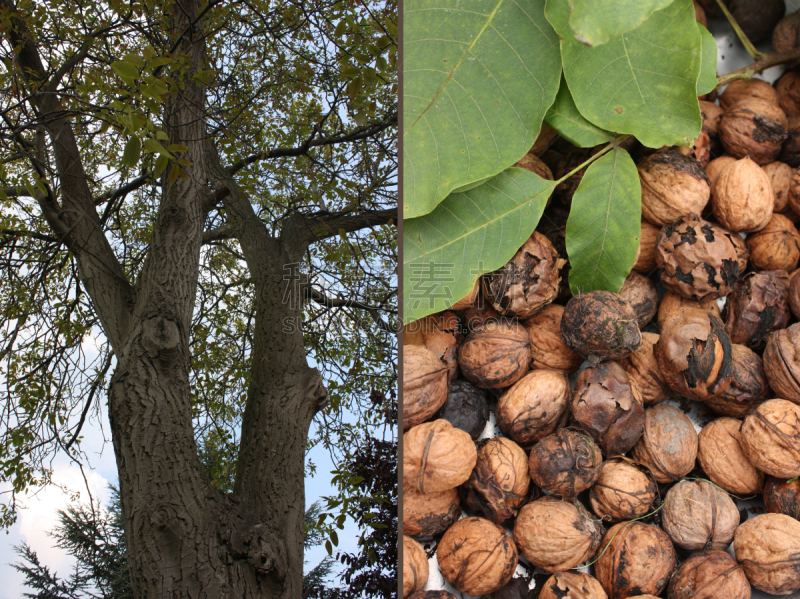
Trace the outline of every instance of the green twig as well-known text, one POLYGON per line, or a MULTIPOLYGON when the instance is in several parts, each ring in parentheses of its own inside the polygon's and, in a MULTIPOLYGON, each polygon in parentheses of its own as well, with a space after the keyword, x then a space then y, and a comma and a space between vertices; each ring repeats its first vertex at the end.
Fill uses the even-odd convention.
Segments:
POLYGON ((766 55, 757 50, 742 30, 722 0, 717 0, 717 3, 729 21, 738 37, 744 46, 749 55, 755 60, 759 60, 766 55))
POLYGON ((557 185, 575 174, 593 162, 601 157, 610 150, 619 146, 619 145, 631 135, 623 135, 610 142, 604 147, 584 162, 567 173, 559 179, 554 181, 554 184, 557 185))
POLYGON ((730 83, 735 80, 749 80, 756 74, 761 72, 766 69, 775 66, 800 61, 800 48, 786 52, 767 55, 748 66, 743 68, 721 76, 717 80, 717 89, 730 83))

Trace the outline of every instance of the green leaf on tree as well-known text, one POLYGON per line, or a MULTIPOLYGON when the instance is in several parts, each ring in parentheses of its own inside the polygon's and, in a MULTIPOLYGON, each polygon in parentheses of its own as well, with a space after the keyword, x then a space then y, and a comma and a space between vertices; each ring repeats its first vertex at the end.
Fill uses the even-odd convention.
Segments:
POLYGON ((577 40, 590 46, 597 46, 608 42, 613 38, 633 30, 640 26, 654 11, 662 9, 671 4, 673 0, 568 0, 570 9, 569 24, 577 40))
POLYGON ((545 121, 563 137, 568 141, 577 146, 586 148, 609 142, 613 139, 613 135, 588 121, 579 112, 572 98, 565 80, 562 78, 561 86, 555 101, 548 111, 545 121))
MULTIPOLYGON (((588 48, 569 34, 560 40, 565 76, 574 100, 582 115, 599 127, 610 131, 633 134, 645 145, 653 148, 676 144, 688 145, 699 135, 702 123, 696 92, 701 60, 701 37, 697 28, 692 0, 675 0, 667 8, 655 12, 638 28, 598 47, 588 48)), ((568 0, 550 0, 564 4, 568 0)))
POLYGON ((574 195, 566 229, 566 245, 571 267, 569 274, 569 285, 574 294, 595 290, 618 292, 634 264, 639 244, 641 215, 641 188, 637 169, 629 154, 624 149, 614 148, 588 167, 574 195))
POLYGON ((404 221, 404 322, 408 323, 446 308, 467 295, 480 275, 498 268, 507 262, 532 233, 538 223, 546 203, 556 184, 521 168, 509 168, 478 187, 464 192, 450 194, 431 214, 404 221))
POLYGON ((715 89, 717 85, 716 66, 717 68, 717 44, 715 39, 710 33, 707 28, 698 23, 697 26, 701 34, 702 48, 702 52, 701 69, 696 88, 696 93, 698 96, 709 93, 715 89))
POLYGON ((141 141, 138 136, 133 135, 127 142, 123 151, 122 162, 124 166, 129 168, 135 165, 139 159, 141 151, 141 141))
POLYGON ((525 3, 478 0, 465 0, 456 5, 450 0, 410 0, 404 3, 404 218, 418 217, 431 212, 452 190, 496 174, 517 161, 530 149, 540 130, 542 121, 558 90, 560 71, 557 35, 543 23, 544 0, 531 0, 525 3))
POLYGON ((161 155, 169 158, 173 158, 170 152, 160 143, 154 139, 149 138, 144 141, 144 147, 149 151, 153 153, 157 153, 161 155))
POLYGON ((136 80, 139 76, 139 71, 135 65, 125 61, 117 61, 111 64, 112 68, 122 80, 130 86, 134 86, 136 80))
POLYGON ((164 155, 159 155, 155 163, 154 169, 154 173, 155 177, 160 177, 165 170, 168 165, 169 161, 169 157, 164 155))

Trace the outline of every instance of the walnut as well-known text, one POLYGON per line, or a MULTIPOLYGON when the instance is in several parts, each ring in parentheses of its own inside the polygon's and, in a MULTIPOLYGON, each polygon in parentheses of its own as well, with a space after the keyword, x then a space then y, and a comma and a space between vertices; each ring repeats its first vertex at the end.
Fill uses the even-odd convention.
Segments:
POLYGON ((529 583, 527 579, 523 577, 516 577, 511 579, 508 583, 499 589, 488 595, 483 595, 481 599, 534 599, 534 594, 529 588, 529 583))
POLYGON ((415 592, 423 589, 427 581, 429 574, 429 569, 427 557, 421 545, 409 536, 403 535, 403 597, 405 598, 415 592))
POLYGON ((800 116, 800 74, 796 71, 788 71, 776 82, 775 86, 778 96, 778 101, 781 108, 788 118, 800 116))
POLYGON ((692 556, 681 565, 672 576, 668 589, 668 595, 670 599, 714 599, 720 597, 727 599, 750 599, 751 595, 750 585, 741 566, 729 555, 723 551, 711 551, 698 555, 692 556))
POLYGON ((619 292, 619 296, 631 305, 637 317, 637 322, 640 329, 643 329, 652 320, 656 313, 658 308, 658 292, 654 283, 644 276, 636 272, 631 272, 628 276, 619 292))
POLYGON ((763 355, 764 367, 767 378, 771 387, 779 397, 800 404, 800 324, 794 324, 788 328, 774 332, 769 338, 763 355))
POLYGON ((457 487, 468 479, 477 459, 475 444, 467 433, 453 427, 445 420, 440 419, 435 421, 418 425, 404 434, 403 471, 404 481, 423 493, 441 492, 457 487))
POLYGON ((530 372, 501 395, 496 406, 495 415, 498 426, 503 433, 524 447, 528 447, 554 431, 564 421, 571 396, 570 384, 566 374, 557 371, 535 370, 530 372))
POLYGON ((475 328, 467 337, 458 350, 458 362, 463 376, 478 387, 492 389, 508 387, 525 375, 530 364, 530 340, 527 330, 515 321, 490 321, 475 328))
POLYGON ((598 559, 595 565, 595 575, 611 599, 625 599, 635 593, 657 595, 666 587, 676 564, 676 553, 669 538, 665 532, 656 526, 635 521, 618 523, 606 532, 602 542, 605 552, 598 559))
POLYGON ((463 298, 454 303, 449 309, 457 311, 465 310, 474 305, 475 302, 479 295, 481 279, 479 277, 475 282, 470 292, 463 298))
POLYGON ((595 367, 586 368, 578 374, 571 404, 571 411, 576 424, 593 438, 607 456, 623 454, 630 450, 642 434, 644 423, 644 411, 641 393, 621 365, 615 362, 604 362, 595 367))
POLYGON ((774 477, 787 479, 800 476, 800 406, 783 399, 772 399, 761 404, 745 417, 741 430, 740 443, 745 456, 759 470, 774 477))
POLYGON ((727 152, 738 159, 748 156, 758 164, 765 164, 776 159, 781 151, 781 147, 788 134, 787 129, 788 123, 785 113, 779 108, 778 104, 756 99, 744 99, 735 103, 722 115, 719 128, 721 143, 727 152))
POLYGON ((504 315, 525 318, 533 314, 552 302, 558 295, 560 279, 559 272, 565 262, 558 254, 550 241, 542 233, 534 232, 508 263, 499 269, 485 275, 483 279, 483 290, 486 298, 498 312, 504 315))
POLYGON ((773 214, 771 219, 767 226, 759 231, 747 236, 746 243, 749 250, 751 263, 759 270, 783 270, 790 271, 795 268, 800 258, 800 234, 790 220, 779 214, 773 214))
POLYGON ((449 369, 430 351, 423 346, 415 345, 405 345, 403 351, 403 426, 405 430, 417 425, 433 416, 446 400, 447 396, 448 375, 449 369))
POLYGON ((607 599, 607 595, 598 581, 590 575, 580 572, 556 572, 545 582, 537 599, 607 599))
POLYGON ((657 318, 657 323, 660 330, 663 326, 663 323, 667 317, 682 307, 700 308, 721 319, 721 313, 718 305, 715 299, 700 302, 686 298, 672 291, 667 290, 662 297, 659 306, 657 318))
POLYGON ((539 158, 530 152, 512 166, 524 168, 544 179, 552 181, 553 179, 553 175, 551 169, 539 158))
POLYGON ((528 465, 531 478, 536 485, 554 494, 570 498, 592 486, 599 476, 602 463, 601 451, 589 436, 574 430, 563 428, 544 438, 531 449, 528 465))
POLYGON ((489 409, 486 391, 478 388, 465 380, 456 380, 450 384, 447 398, 435 417, 447 420, 455 427, 465 431, 475 440, 484 430, 489 418, 489 409))
POLYGON ((552 573, 573 568, 591 558, 597 549, 603 534, 602 524, 593 520, 582 505, 576 501, 571 503, 552 496, 545 496, 523 506, 514 525, 514 536, 521 554, 533 565, 552 573))
POLYGON ((654 354, 654 346, 660 337, 656 333, 642 332, 642 345, 632 354, 620 362, 624 367, 632 381, 637 386, 641 393, 644 406, 656 405, 668 398, 669 390, 654 354))
POLYGON ((725 319, 725 330, 733 343, 746 345, 755 349, 761 349, 765 346, 768 334, 772 331, 786 328, 790 314, 788 300, 789 274, 784 270, 753 272, 736 282, 732 292, 727 299, 723 315, 725 319))
POLYGON ((715 550, 724 550, 732 541, 740 520, 738 509, 728 494, 713 484, 703 481, 682 480, 675 485, 667 492, 664 506, 661 512, 663 529, 676 545, 688 551, 715 550))
POLYGON ((461 333, 459 320, 453 312, 446 311, 428 316, 420 321, 422 325, 422 333, 425 346, 430 351, 444 364, 448 367, 450 381, 454 380, 458 374, 458 368, 456 358, 457 348, 461 333))
POLYGON ((697 434, 691 422, 679 409, 667 404, 662 404, 646 409, 644 433, 631 452, 633 458, 649 468, 658 483, 667 483, 677 481, 690 472, 694 467, 698 446, 697 434))
POLYGON ((718 414, 735 418, 744 418, 752 408, 767 399, 770 391, 768 382, 761 357, 745 346, 732 343, 732 356, 731 369, 732 381, 729 387, 720 394, 705 400, 704 404, 718 414))
POLYGON ((731 231, 743 231, 748 232, 760 230, 769 222, 774 206, 774 194, 769 176, 760 166, 748 158, 744 157, 725 167, 717 178, 712 189, 712 198, 713 212, 719 224, 731 231))
MULTIPOLYGON (((550 241, 560 256, 567 257, 566 242, 566 226, 569 215, 569 210, 559 203, 547 207, 544 212, 536 229, 546 236, 550 241)), ((556 302, 564 303, 573 295, 569 287, 568 278, 570 266, 568 262, 564 262, 559 274, 561 278, 559 293, 556 302)))
POLYGON ((518 508, 524 503, 530 484, 527 456, 522 448, 510 439, 503 437, 498 437, 485 440, 478 445, 476 465, 469 478, 462 486, 465 504, 471 511, 479 514, 497 524, 501 524, 516 516, 518 508))
POLYGON ((447 591, 439 590, 431 590, 429 591, 421 590, 416 592, 409 596, 409 599, 456 599, 455 595, 447 591))
POLYGON ((639 330, 635 313, 630 305, 617 294, 605 291, 593 291, 572 297, 568 302, 562 317, 561 326, 562 338, 567 345, 588 359, 594 365, 603 360, 625 357, 637 349, 641 343, 641 334, 639 330))
POLYGON ((646 467, 624 458, 614 458, 604 462, 601 469, 600 476, 590 490, 590 504, 595 514, 602 519, 616 522, 638 518, 648 513, 658 493, 657 485, 650 470, 646 467))
POLYGON ((503 317, 489 304, 484 299, 479 292, 477 300, 462 312, 462 327, 465 333, 468 334, 480 328, 485 324, 492 322, 496 323, 502 321, 509 322, 509 319, 503 317))
POLYGON ((788 208, 790 182, 795 169, 785 163, 778 161, 773 161, 761 167, 770 179, 774 197, 773 212, 782 212, 788 208))
POLYGON ((772 33, 772 45, 775 52, 780 53, 788 52, 800 47, 800 13, 795 12, 782 18, 775 27, 772 33))
POLYGON ((800 168, 799 170, 794 171, 789 181, 788 200, 788 207, 795 213, 800 213, 800 168))
POLYGON ((489 594, 502 587, 510 580, 517 566, 518 560, 518 552, 514 542, 501 527, 483 518, 471 517, 460 520, 450 527, 443 536, 437 548, 437 557, 441 572, 446 581, 460 592, 470 595, 489 594))
POLYGON ((700 163, 692 157, 685 156, 676 150, 668 150, 650 155, 638 165, 642 196, 642 216, 650 223, 661 226, 677 222, 682 216, 693 213, 700 213, 708 202, 711 190, 710 182, 700 163))
POLYGON ((800 278, 799 278, 791 274, 788 294, 790 309, 796 319, 800 319, 800 278))
POLYGON ((778 159, 792 167, 796 167, 800 166, 800 115, 796 115, 788 117, 787 132, 787 137, 782 146, 778 159))
POLYGON ((720 156, 720 157, 710 161, 705 168, 706 173, 709 178, 712 188, 721 172, 729 165, 735 163, 737 159, 731 156, 720 156))
POLYGON ((442 492, 423 494, 409 484, 405 484, 403 491, 403 532, 408 535, 418 537, 431 537, 442 533, 450 527, 459 517, 461 513, 457 488, 450 489, 442 492))
POLYGON ((703 121, 702 128, 708 132, 711 136, 717 136, 720 118, 724 111, 722 107, 712 102, 704 101, 700 101, 701 116, 703 121))
POLYGON ((764 487, 763 493, 763 497, 766 510, 771 513, 781 513, 800 521, 800 479, 783 480, 772 477, 767 477, 764 487))
POLYGON ((698 451, 697 458, 698 462, 711 481, 731 493, 746 495, 760 492, 764 482, 764 477, 749 461, 743 453, 740 443, 740 429, 742 421, 731 418, 724 417, 716 419, 704 426, 698 436, 698 451))
POLYGON ((641 235, 633 270, 646 275, 654 271, 657 267, 655 256, 655 247, 660 228, 650 224, 646 221, 642 220, 641 225, 641 235))
POLYGON ((755 588, 771 594, 787 595, 800 589, 800 522, 786 515, 770 513, 756 516, 746 521, 737 529, 734 540, 734 550, 737 560, 742 566, 749 581, 755 588))
POLYGON ((764 40, 769 39, 775 27, 785 14, 786 6, 783 0, 726 0, 725 4, 729 7, 731 14, 743 32, 753 44, 757 44, 764 40))
POLYGON ((712 153, 712 143, 709 132, 703 128, 697 138, 695 138, 691 146, 679 146, 676 148, 679 153, 694 158, 700 165, 703 169, 709 163, 712 153))
POLYGON ((531 369, 541 369, 556 370, 571 373, 577 371, 583 360, 581 356, 565 344, 561 337, 560 326, 564 310, 563 305, 551 304, 522 323, 528 331, 531 341, 531 369))
POLYGON ((726 390, 732 381, 731 369, 732 355, 731 343, 721 321, 704 310, 695 308, 681 308, 664 321, 661 334, 654 347, 654 354, 665 381, 672 391, 681 396, 702 401, 719 394, 726 390))
POLYGON ((719 100, 722 111, 726 111, 737 102, 748 99, 756 99, 775 104, 778 104, 778 95, 775 89, 768 83, 764 80, 753 78, 748 81, 742 80, 736 80, 730 83, 720 95, 719 100))
POLYGON ((661 271, 661 282, 667 288, 685 297, 703 302, 727 295, 735 282, 741 274, 738 252, 733 237, 739 236, 703 219, 694 214, 683 217, 678 223, 664 227, 659 235, 656 248, 656 260, 661 271))

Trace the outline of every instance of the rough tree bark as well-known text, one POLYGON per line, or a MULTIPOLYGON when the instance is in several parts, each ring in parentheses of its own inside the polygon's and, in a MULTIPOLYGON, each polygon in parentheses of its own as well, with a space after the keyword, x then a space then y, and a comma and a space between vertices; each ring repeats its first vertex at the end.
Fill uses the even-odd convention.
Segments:
MULTIPOLYGON (((184 77, 185 90, 165 104, 164 125, 170 144, 187 145, 188 180, 162 181, 163 193, 146 262, 136 282, 129 282, 102 230, 70 122, 59 113, 57 95, 32 95, 31 105, 52 145, 61 195, 58 199, 50 188, 36 199, 54 235, 74 253, 84 285, 118 360, 109 389, 109 410, 132 581, 136 598, 300 598, 303 572, 304 454, 310 421, 328 396, 319 371, 308 366, 301 328, 285 324, 301 322, 305 291, 295 266, 311 243, 338 233, 385 223, 396 217, 396 210, 341 216, 291 216, 278 237, 272 237, 239 190, 234 173, 245 164, 223 167, 204 126, 205 88, 192 75, 204 65, 204 35, 198 0, 177 0, 171 35, 192 65, 184 77), (192 427, 189 336, 197 286, 206 215, 222 200, 229 220, 224 231, 211 232, 211 238, 237 238, 255 284, 256 313, 251 371, 234 492, 227 497, 211 485, 199 461, 192 427)), ((32 88, 56 90, 61 73, 48 77, 37 48, 12 0, 0 0, 0 16, 11 20, 4 32, 12 46, 19 48, 15 67, 32 88)))

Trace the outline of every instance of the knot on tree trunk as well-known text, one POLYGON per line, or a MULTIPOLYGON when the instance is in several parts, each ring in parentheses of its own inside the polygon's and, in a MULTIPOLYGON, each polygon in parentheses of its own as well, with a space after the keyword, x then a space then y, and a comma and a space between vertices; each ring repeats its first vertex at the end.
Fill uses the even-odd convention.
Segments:
POLYGON ((175 321, 160 316, 146 319, 142 325, 142 347, 153 357, 158 357, 163 359, 167 359, 175 355, 180 342, 180 333, 178 325, 175 321))
POLYGON ((309 380, 306 386, 305 394, 312 403, 315 413, 325 408, 328 402, 328 392, 321 374, 316 368, 311 368, 309 375, 309 380))
POLYGON ((245 542, 247 549, 247 560, 256 571, 262 574, 269 574, 281 581, 285 578, 287 567, 283 542, 268 531, 266 526, 259 524, 253 527, 245 542))

